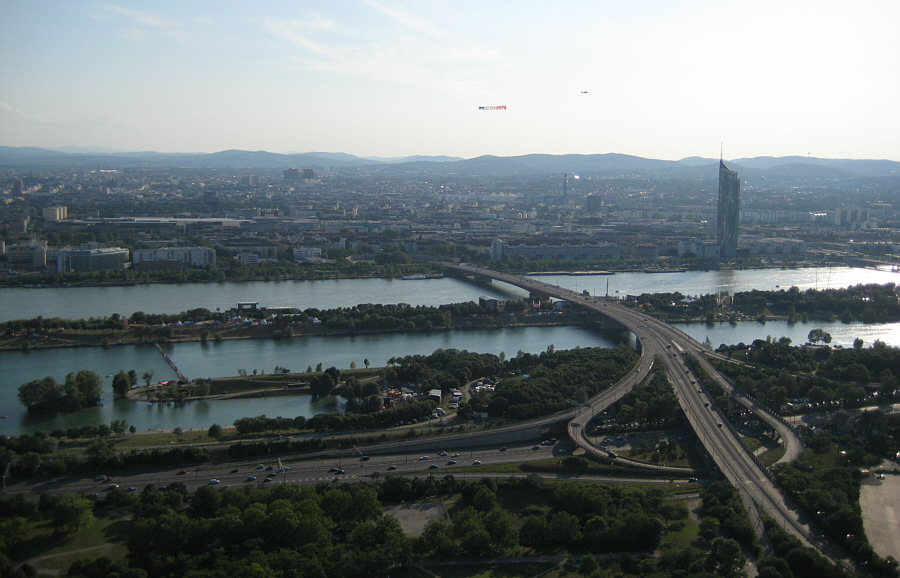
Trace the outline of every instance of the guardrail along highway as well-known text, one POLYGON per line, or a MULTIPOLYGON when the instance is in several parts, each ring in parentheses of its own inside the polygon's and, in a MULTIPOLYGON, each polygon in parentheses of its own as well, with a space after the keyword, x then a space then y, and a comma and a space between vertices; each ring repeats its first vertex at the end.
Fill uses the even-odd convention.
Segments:
MULTIPOLYGON (((674 327, 621 304, 618 300, 594 297, 518 275, 501 273, 469 265, 445 264, 447 270, 478 279, 493 280, 509 284, 534 294, 560 299, 610 318, 635 334, 641 345, 642 359, 637 368, 616 385, 594 397, 578 410, 568 425, 568 432, 576 444, 593 454, 606 458, 608 453, 590 444, 583 431, 599 408, 611 405, 620 399, 646 375, 656 358, 662 362, 691 426, 718 469, 736 487, 749 510, 751 503, 808 546, 847 567, 853 567, 848 556, 808 521, 775 484, 766 471, 751 454, 716 405, 706 389, 698 385, 686 364, 686 356, 693 356, 709 376, 731 393, 732 387, 704 358, 705 347, 674 327)), ((763 408, 737 392, 733 392, 742 405, 756 414, 779 432, 786 448, 785 460, 794 460, 802 449, 802 442, 793 430, 763 408)), ((756 512, 750 511, 751 521, 757 518, 756 512)))

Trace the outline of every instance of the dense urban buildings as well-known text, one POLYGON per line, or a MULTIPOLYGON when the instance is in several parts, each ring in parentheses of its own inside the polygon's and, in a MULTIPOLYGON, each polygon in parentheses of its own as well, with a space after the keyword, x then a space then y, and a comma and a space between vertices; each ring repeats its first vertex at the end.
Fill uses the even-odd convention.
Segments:
POLYGON ((308 168, 264 167, 180 167, 56 168, 0 167, 0 275, 27 284, 26 277, 73 271, 95 272, 98 264, 75 261, 70 248, 91 242, 128 251, 130 256, 114 258, 110 271, 123 269, 126 280, 206 274, 228 278, 233 267, 314 265, 339 260, 384 262, 386 253, 401 251, 388 259, 407 262, 429 256, 490 260, 531 271, 527 263, 576 262, 583 268, 725 266, 737 260, 749 265, 836 261, 892 255, 900 244, 897 186, 890 161, 850 161, 873 173, 851 173, 845 164, 820 169, 822 159, 804 165, 795 159, 769 159, 770 168, 746 159, 725 163, 712 158, 667 169, 639 168, 646 159, 631 159, 637 168, 605 167, 603 155, 578 157, 579 179, 562 179, 573 159, 537 158, 549 164, 532 167, 522 159, 498 159, 343 166, 309 163, 308 168))

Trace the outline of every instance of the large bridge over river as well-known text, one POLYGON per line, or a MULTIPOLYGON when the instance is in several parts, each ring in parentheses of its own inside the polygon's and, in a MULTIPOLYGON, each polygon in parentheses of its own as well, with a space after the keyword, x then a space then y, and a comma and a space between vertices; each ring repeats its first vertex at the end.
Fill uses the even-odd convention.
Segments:
POLYGON ((532 294, 560 299, 605 316, 632 331, 639 340, 642 358, 637 368, 617 384, 591 399, 578 410, 568 423, 568 432, 572 439, 587 452, 609 459, 609 452, 592 444, 583 432, 593 416, 622 398, 648 373, 655 361, 662 363, 674 388, 680 404, 699 440, 720 471, 738 490, 757 529, 761 527, 758 511, 764 513, 804 543, 853 571, 857 570, 844 552, 807 519, 775 483, 767 471, 749 451, 702 384, 698 384, 686 366, 687 356, 692 356, 708 376, 733 395, 738 402, 761 418, 781 435, 786 451, 781 461, 793 461, 802 450, 802 440, 788 425, 739 392, 709 363, 705 347, 678 329, 626 306, 614 299, 599 298, 552 285, 524 276, 502 273, 470 265, 447 263, 446 270, 485 281, 499 281, 522 289, 532 294))

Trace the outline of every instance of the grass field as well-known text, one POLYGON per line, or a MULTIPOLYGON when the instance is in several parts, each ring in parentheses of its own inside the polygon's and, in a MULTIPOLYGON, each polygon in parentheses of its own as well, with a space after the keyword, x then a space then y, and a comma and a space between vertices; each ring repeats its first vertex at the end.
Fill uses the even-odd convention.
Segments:
POLYGON ((775 463, 785 455, 786 449, 782 447, 765 452, 757 457, 764 466, 769 466, 775 463))
POLYGON ((16 561, 40 558, 37 565, 56 570, 66 569, 75 560, 81 558, 91 558, 103 556, 123 560, 128 549, 122 544, 130 531, 131 521, 117 516, 96 518, 76 532, 56 533, 50 522, 44 521, 31 524, 26 535, 25 541, 16 551, 16 561))
POLYGON ((745 446, 752 452, 756 451, 762 444, 759 439, 751 437, 743 437, 742 440, 745 446))

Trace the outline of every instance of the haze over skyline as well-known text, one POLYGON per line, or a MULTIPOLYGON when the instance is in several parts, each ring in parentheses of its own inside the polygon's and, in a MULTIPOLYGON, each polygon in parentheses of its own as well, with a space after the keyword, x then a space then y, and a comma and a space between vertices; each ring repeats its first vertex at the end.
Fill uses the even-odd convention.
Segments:
POLYGON ((670 160, 696 155, 714 158, 723 142, 725 158, 798 155, 825 158, 900 159, 900 3, 884 0, 855 2, 586 2, 382 2, 371 0, 320 2, 33 2, 0 1, 0 146, 95 146, 127 151, 204 152, 237 149, 283 152, 332 151, 364 156, 448 155, 461 157, 614 152, 670 160), (479 110, 480 106, 506 106, 507 110, 479 110))

